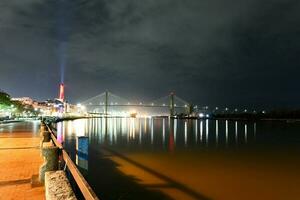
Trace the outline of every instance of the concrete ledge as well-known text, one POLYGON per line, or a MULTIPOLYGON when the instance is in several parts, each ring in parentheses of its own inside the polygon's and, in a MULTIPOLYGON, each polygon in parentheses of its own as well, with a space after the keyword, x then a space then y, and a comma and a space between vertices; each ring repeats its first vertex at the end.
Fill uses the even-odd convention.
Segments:
POLYGON ((42 147, 50 147, 54 146, 51 140, 50 142, 46 142, 42 143, 42 147))
POLYGON ((64 171, 50 171, 45 173, 45 184, 46 200, 75 200, 77 199, 72 189, 64 171))

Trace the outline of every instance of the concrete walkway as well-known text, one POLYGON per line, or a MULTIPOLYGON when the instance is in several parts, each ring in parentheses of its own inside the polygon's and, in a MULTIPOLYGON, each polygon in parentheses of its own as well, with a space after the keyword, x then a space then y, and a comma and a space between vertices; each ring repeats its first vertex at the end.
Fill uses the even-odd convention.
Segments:
POLYGON ((38 174, 39 168, 43 161, 40 155, 39 142, 40 142, 39 133, 39 128, 40 124, 37 120, 32 122, 23 122, 4 124, 0 124, 0 200, 8 200, 17 199, 15 200, 32 199, 37 200, 44 199, 44 187, 38 183, 38 174))

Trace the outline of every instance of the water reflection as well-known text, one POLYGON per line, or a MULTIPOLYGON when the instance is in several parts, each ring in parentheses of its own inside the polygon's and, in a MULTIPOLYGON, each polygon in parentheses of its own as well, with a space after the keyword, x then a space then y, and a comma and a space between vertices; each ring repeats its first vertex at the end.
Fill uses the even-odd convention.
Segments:
POLYGON ((166 135, 165 130, 165 126, 166 128, 165 123, 165 119, 163 119, 163 146, 165 143, 165 133, 166 135))
MULTIPOLYGON (((102 197, 106 191, 108 195, 115 194, 117 200, 124 197, 124 193, 129 194, 136 190, 134 186, 140 185, 147 190, 138 190, 138 199, 143 199, 146 191, 153 189, 170 192, 176 199, 186 199, 178 196, 180 192, 187 196, 191 194, 190 190, 178 186, 177 182, 182 183, 202 195, 203 180, 198 177, 204 177, 219 187, 214 187, 208 184, 207 189, 215 188, 216 192, 222 191, 225 195, 229 194, 226 185, 238 188, 243 187, 243 191, 247 192, 254 187, 261 191, 262 186, 271 185, 268 191, 273 194, 272 183, 277 181, 278 177, 277 170, 271 170, 274 175, 272 179, 267 178, 259 185, 255 178, 265 176, 266 166, 278 167, 281 171, 282 162, 262 164, 260 169, 256 168, 259 163, 268 159, 256 159, 258 152, 255 145, 261 145, 265 151, 267 143, 277 143, 276 149, 281 146, 284 140, 288 145, 297 145, 299 150, 299 138, 298 129, 293 129, 296 124, 290 125, 285 124, 273 129, 269 127, 275 123, 265 122, 237 121, 227 120, 184 120, 165 118, 145 118, 141 119, 119 118, 97 118, 64 122, 57 125, 57 136, 63 141, 67 150, 82 172, 88 172, 85 176, 93 188, 102 197), (81 147, 78 136, 84 135, 87 139, 85 145, 81 147), (249 182, 254 185, 241 185, 240 180, 249 180, 249 173, 253 175, 249 182), (249 154, 242 154, 254 147, 254 156, 244 157, 249 154), (161 181, 160 177, 169 177, 178 182, 161 181), (280 128, 289 126, 293 127, 288 131, 281 132, 280 128), (287 133, 294 137, 287 142, 287 133), (244 162, 235 162, 240 158, 244 162), (231 150, 224 154, 227 149, 231 150), (258 170, 261 173, 255 174, 258 170)), ((233 198, 240 193, 233 193, 233 198)), ((166 199, 156 197, 152 199, 166 199)), ((277 154, 271 155, 277 158, 277 154)), ((282 188, 279 182, 278 188, 282 188)), ((290 180, 299 180, 295 178, 290 180)), ((135 199, 129 197, 126 199, 135 199)))
POLYGON ((208 143, 209 139, 208 141, 209 137, 209 120, 206 120, 206 144, 208 147, 208 143))
POLYGON ((218 146, 219 142, 219 122, 220 121, 216 120, 216 146, 218 146))
POLYGON ((187 133, 188 135, 187 131, 188 133, 187 126, 187 121, 185 121, 184 126, 184 136, 185 146, 187 146, 187 133))
POLYGON ((198 142, 198 120, 195 120, 195 141, 197 145, 198 142))
POLYGON ((174 122, 174 146, 176 144, 177 130, 177 119, 175 119, 174 122))
POLYGON ((235 125, 235 141, 237 145, 238 143, 238 123, 236 120, 235 125))
POLYGON ((226 122, 226 126, 225 129, 226 133, 224 134, 226 134, 225 138, 226 136, 226 145, 228 145, 228 120, 226 120, 225 124, 226 122))
POLYGON ((63 143, 64 139, 64 132, 66 131, 64 131, 62 123, 59 123, 57 126, 57 138, 58 142, 63 143))
POLYGON ((248 141, 248 131, 247 124, 245 124, 245 143, 249 142, 248 141))
POLYGON ((140 120, 139 127, 139 144, 142 144, 142 124, 140 120))
POLYGON ((251 124, 253 128, 249 129, 249 124, 236 121, 222 120, 184 120, 161 118, 147 118, 143 119, 125 118, 96 118, 98 119, 79 120, 64 122, 65 124, 59 123, 57 126, 57 136, 59 141, 63 142, 65 139, 65 134, 74 134, 74 137, 86 136, 90 137, 91 142, 95 144, 104 144, 112 146, 133 146, 137 145, 143 148, 153 146, 158 147, 154 149, 167 149, 170 151, 174 151, 175 149, 201 147, 203 144, 207 147, 221 147, 225 146, 229 147, 233 144, 247 144, 251 139, 256 137, 256 131, 257 127, 256 123, 251 124), (232 126, 234 129, 234 140, 230 140, 231 136, 230 131, 232 126), (244 131, 239 132, 239 124, 244 127, 244 131), (238 134, 244 134, 241 136, 238 134))
POLYGON ((70 127, 74 133, 78 136, 84 136, 85 134, 85 121, 81 120, 75 120, 74 122, 73 120, 73 125, 70 127))
POLYGON ((151 120, 151 144, 153 144, 154 134, 154 122, 152 118, 151 120))
POLYGON ((203 121, 201 121, 200 124, 200 140, 202 144, 203 138, 203 121))

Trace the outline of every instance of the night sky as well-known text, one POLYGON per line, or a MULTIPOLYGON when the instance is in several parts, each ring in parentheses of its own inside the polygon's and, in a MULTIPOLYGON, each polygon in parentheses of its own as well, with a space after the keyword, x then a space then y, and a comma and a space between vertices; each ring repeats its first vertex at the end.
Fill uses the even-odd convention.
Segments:
POLYGON ((66 85, 66 97, 71 102, 76 103, 108 90, 129 99, 155 99, 167 95, 172 91, 182 98, 199 105, 260 108, 283 107, 300 107, 300 0, 230 0, 226 1, 222 0, 0 0, 0 88, 15 97, 28 96, 41 100, 58 96, 58 85, 62 78, 66 85))

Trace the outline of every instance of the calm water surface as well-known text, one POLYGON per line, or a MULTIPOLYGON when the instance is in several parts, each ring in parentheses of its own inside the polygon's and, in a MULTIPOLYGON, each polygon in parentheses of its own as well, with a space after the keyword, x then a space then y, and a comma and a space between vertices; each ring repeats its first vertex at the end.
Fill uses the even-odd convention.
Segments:
POLYGON ((57 138, 62 142, 81 171, 101 199, 255 199, 293 199, 299 196, 298 187, 300 183, 299 165, 300 123, 294 123, 263 121, 199 120, 176 120, 165 118, 142 118, 138 119, 128 118, 95 118, 63 122, 57 125, 57 138), (82 136, 89 137, 78 139, 82 136))

